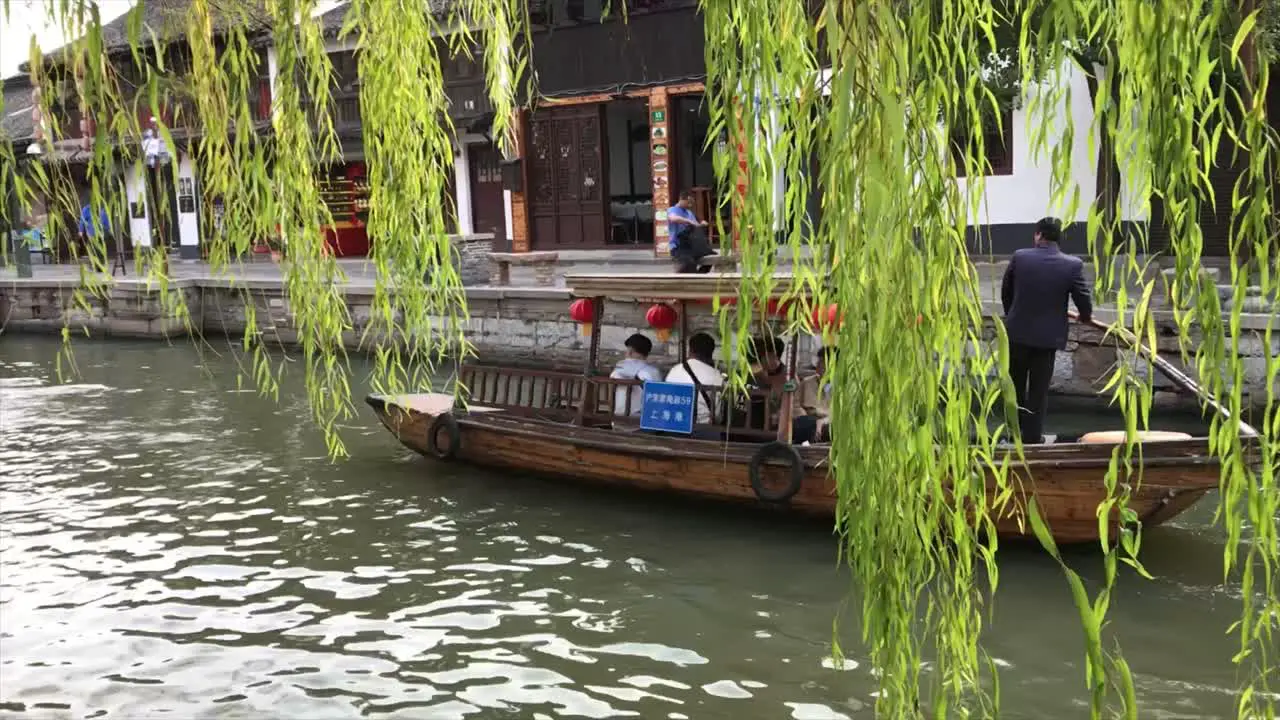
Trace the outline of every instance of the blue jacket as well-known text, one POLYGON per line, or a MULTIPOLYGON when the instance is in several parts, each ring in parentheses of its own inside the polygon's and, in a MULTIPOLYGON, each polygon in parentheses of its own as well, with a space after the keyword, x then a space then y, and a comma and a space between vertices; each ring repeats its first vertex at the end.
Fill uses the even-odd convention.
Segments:
POLYGON ((1062 253, 1056 246, 1019 249, 1006 267, 1002 283, 1002 302, 1005 313, 1005 323, 1009 342, 1042 349, 1064 349, 1068 338, 1068 298, 1072 299, 1082 322, 1091 319, 1092 308, 1090 288, 1084 277, 1082 259, 1062 253))
MULTIPOLYGON (((85 205, 81 211, 78 226, 79 232, 90 237, 94 237, 96 230, 92 218, 91 205, 85 205)), ((103 230, 104 234, 109 234, 111 228, 105 208, 100 208, 100 216, 98 225, 103 230)))

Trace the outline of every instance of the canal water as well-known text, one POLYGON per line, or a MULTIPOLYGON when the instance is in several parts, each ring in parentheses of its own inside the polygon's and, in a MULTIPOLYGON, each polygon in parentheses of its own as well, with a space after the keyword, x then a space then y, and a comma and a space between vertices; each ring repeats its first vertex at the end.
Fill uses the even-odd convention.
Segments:
MULTIPOLYGON (((858 645, 855 614, 842 609, 851 591, 827 528, 741 513, 432 463, 399 447, 366 409, 344 431, 351 459, 333 464, 309 422, 296 361, 275 404, 239 387, 236 358, 223 340, 198 353, 191 343, 77 343, 78 380, 57 383, 55 340, 5 336, 0 351, 0 718, 608 718, 870 718, 874 677, 858 645), (832 622, 842 612, 847 665, 830 660, 832 622)), ((1173 524, 1147 534, 1143 550, 1153 582, 1126 573, 1112 602, 1111 627, 1135 672, 1145 718, 1234 718, 1233 639, 1223 633, 1239 611, 1237 592, 1220 584, 1223 536, 1211 526, 1209 499, 1173 524)), ((1002 669, 1003 718, 1085 718, 1087 700, 1078 617, 1058 568, 1035 549, 1005 548, 986 648, 1002 669)), ((1096 556, 1083 551, 1070 556, 1087 579, 1099 577, 1096 556)))

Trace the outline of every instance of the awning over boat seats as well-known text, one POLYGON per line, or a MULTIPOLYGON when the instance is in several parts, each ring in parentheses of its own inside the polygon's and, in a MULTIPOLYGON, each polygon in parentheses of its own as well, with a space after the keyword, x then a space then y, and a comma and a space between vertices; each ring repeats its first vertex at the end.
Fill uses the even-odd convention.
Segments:
MULTIPOLYGON (((1126 441, 1126 431, 1099 431, 1087 433, 1079 438, 1079 443, 1100 444, 1120 444, 1126 441)), ((1184 440, 1192 439, 1192 435, 1182 432, 1160 431, 1139 431, 1135 433, 1137 441, 1142 443, 1184 440)))

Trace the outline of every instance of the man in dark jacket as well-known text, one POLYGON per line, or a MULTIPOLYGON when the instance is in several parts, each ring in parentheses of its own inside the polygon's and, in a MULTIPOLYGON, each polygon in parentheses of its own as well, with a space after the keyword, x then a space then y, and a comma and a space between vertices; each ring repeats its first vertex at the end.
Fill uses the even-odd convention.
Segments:
POLYGON ((1019 425, 1024 445, 1042 443, 1045 411, 1057 351, 1065 348, 1068 336, 1068 296, 1073 301, 1082 322, 1090 320, 1092 309, 1090 289, 1084 278, 1082 260, 1060 251, 1061 223, 1057 218, 1045 218, 1037 222, 1033 248, 1017 250, 1007 265, 1002 284, 1002 297, 1010 354, 1009 372, 1015 387, 1019 409, 1019 425))

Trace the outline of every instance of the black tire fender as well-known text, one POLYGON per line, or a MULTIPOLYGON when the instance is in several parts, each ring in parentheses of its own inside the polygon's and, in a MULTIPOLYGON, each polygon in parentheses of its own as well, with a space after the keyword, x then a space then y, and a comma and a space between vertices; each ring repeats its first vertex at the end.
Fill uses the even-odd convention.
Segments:
POLYGON ((461 440, 460 429, 452 413, 444 413, 435 417, 428 430, 428 446, 433 456, 441 460, 450 460, 454 458, 460 447, 461 440), (440 443, 440 433, 443 429, 448 435, 447 444, 442 447, 440 443))
POLYGON ((785 503, 801 490, 804 477, 804 462, 798 450, 789 443, 774 441, 761 446, 751 458, 748 468, 749 479, 756 496, 762 501, 772 503, 785 503), (761 474, 761 469, 764 464, 770 461, 782 461, 790 467, 790 482, 781 491, 768 488, 764 483, 761 474))

